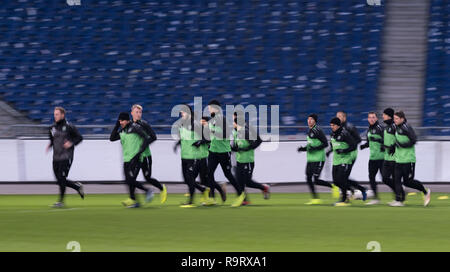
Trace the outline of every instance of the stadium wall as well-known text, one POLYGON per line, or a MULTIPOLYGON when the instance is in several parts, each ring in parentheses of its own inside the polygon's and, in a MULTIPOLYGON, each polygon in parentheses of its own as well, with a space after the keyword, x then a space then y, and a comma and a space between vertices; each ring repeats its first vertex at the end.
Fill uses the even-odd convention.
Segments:
MULTIPOLYGON (((13 139, 9 140, 0 140, 0 182, 30 182, 45 181, 50 182, 55 181, 52 170, 52 153, 45 154, 45 148, 49 141, 44 140, 30 140, 13 139)), ((107 140, 85 140, 76 148, 74 161, 69 175, 70 179, 81 181, 119 181, 123 180, 121 152, 121 147, 119 142, 112 143, 107 140)), ((264 143, 256 152, 256 166, 254 176, 255 181, 271 183, 305 182, 306 153, 297 153, 297 147, 306 143, 296 140, 296 142, 264 143), (266 151, 275 149, 275 151, 266 151)), ((450 159, 450 142, 440 141, 420 141, 416 147, 416 178, 424 182, 450 182, 450 168, 447 163, 450 159)), ((179 149, 177 155, 173 151, 174 142, 170 140, 159 140, 150 146, 153 157, 153 176, 163 182, 182 182, 180 155, 179 149)), ((358 157, 351 176, 354 180, 368 181, 368 163, 369 149, 358 151, 358 157)), ((331 155, 322 171, 322 179, 331 180, 331 155)), ((216 173, 216 180, 225 181, 222 171, 218 169, 216 173)), ((137 180, 143 180, 142 173, 137 180)), ((380 175, 376 179, 381 180, 380 175)))

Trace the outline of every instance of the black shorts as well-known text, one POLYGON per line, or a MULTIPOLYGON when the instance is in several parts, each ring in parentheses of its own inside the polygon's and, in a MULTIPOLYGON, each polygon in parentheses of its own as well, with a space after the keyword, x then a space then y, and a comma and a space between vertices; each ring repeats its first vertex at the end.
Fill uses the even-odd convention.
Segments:
POLYGON ((67 178, 68 175, 71 167, 72 162, 71 158, 70 160, 57 161, 53 161, 53 168, 54 174, 58 181, 67 178))
POLYGON ((306 171, 306 175, 309 176, 315 176, 319 177, 324 166, 324 161, 320 162, 307 162, 306 171))
POLYGON ((139 171, 141 167, 141 162, 139 161, 139 157, 135 157, 137 158, 134 158, 128 162, 124 162, 124 170, 125 178, 127 182, 131 182, 136 181, 139 171))
POLYGON ((383 164, 381 172, 384 180, 385 179, 393 178, 394 176, 395 171, 396 163, 395 161, 389 161, 385 160, 384 162, 383 160, 383 164))

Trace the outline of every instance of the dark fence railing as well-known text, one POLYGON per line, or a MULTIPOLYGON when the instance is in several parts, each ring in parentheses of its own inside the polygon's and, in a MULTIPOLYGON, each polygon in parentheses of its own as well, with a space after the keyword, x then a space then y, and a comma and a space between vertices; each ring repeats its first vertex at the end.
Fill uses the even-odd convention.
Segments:
MULTIPOLYGON (((19 124, 8 126, 5 131, 7 136, 2 138, 47 138, 49 125, 19 124)), ((414 128, 419 140, 427 140, 450 141, 450 127, 416 127, 414 128)), ((278 127, 279 139, 283 141, 296 140, 305 140, 308 127, 306 126, 278 126, 276 127, 269 127, 266 129, 269 133, 273 133, 278 127)), ((78 129, 85 139, 108 139, 113 126, 111 125, 77 125, 78 129)), ((159 139, 172 139, 170 134, 172 125, 153 125, 154 132, 159 135, 159 139)), ((357 126, 357 128, 363 138, 365 138, 367 127, 357 126)), ((323 131, 328 136, 331 132, 330 126, 322 126, 323 131)))

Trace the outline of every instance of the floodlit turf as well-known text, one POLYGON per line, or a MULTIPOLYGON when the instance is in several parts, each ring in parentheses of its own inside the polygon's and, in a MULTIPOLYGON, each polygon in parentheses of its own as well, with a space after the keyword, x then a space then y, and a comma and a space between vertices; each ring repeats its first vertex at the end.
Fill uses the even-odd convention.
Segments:
POLYGON ((88 195, 84 201, 75 195, 68 195, 67 200, 68 207, 64 209, 53 209, 47 206, 55 201, 56 196, 0 196, 0 251, 67 251, 66 246, 69 241, 76 241, 80 243, 82 251, 157 251, 161 252, 176 251, 356 251, 366 252, 369 241, 376 241, 380 243, 382 251, 450 251, 450 200, 438 200, 438 197, 447 194, 433 194, 430 207, 423 207, 422 195, 409 196, 407 207, 400 208, 388 207, 385 203, 391 200, 391 194, 382 194, 383 206, 364 206, 361 201, 353 201, 352 207, 333 207, 330 194, 321 194, 325 204, 320 206, 307 206, 303 204, 309 200, 309 194, 272 194, 271 200, 263 200, 261 194, 251 194, 252 206, 233 208, 229 207, 235 195, 230 195, 227 205, 212 207, 180 208, 178 204, 186 198, 179 194, 169 194, 166 204, 161 205, 157 194, 153 203, 138 209, 125 209, 120 203, 126 195, 88 195))

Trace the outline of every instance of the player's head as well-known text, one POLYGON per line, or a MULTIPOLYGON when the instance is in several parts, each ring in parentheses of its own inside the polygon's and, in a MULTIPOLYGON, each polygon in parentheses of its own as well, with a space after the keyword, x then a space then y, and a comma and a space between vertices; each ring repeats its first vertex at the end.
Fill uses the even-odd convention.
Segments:
POLYGON ((143 108, 142 106, 138 104, 134 104, 131 109, 131 114, 133 118, 133 121, 137 121, 142 119, 142 112, 143 108))
POLYGON ((182 119, 185 120, 190 119, 193 112, 191 107, 189 105, 185 104, 184 104, 181 109, 180 112, 182 119))
POLYGON ((336 113, 336 117, 340 119, 341 123, 346 122, 347 117, 347 113, 343 111, 339 111, 336 113))
POLYGON ((215 114, 220 112, 221 110, 221 105, 219 101, 215 100, 211 100, 208 104, 208 110, 212 117, 214 117, 215 114))
POLYGON ((337 131, 341 126, 341 120, 337 117, 333 117, 335 118, 332 118, 330 122, 330 126, 333 132, 337 131))
POLYGON ((383 112, 383 120, 386 121, 390 119, 393 119, 394 114, 394 110, 391 108, 386 108, 383 112))
POLYGON ((378 120, 377 113, 373 111, 371 112, 369 112, 368 115, 368 121, 370 125, 374 125, 378 120))
POLYGON ((61 120, 65 119, 65 109, 62 107, 55 107, 54 110, 54 116, 55 122, 59 122, 61 120))
POLYGON ((397 126, 400 125, 406 121, 406 117, 403 111, 399 111, 394 114, 394 122, 397 126))
POLYGON ((125 128, 130 122, 130 117, 128 113, 129 112, 121 112, 119 115, 118 119, 120 124, 122 128, 125 128))
POLYGON ((318 116, 317 115, 313 113, 312 115, 311 113, 308 117, 307 122, 309 127, 311 128, 315 126, 317 122, 318 118, 318 116))

